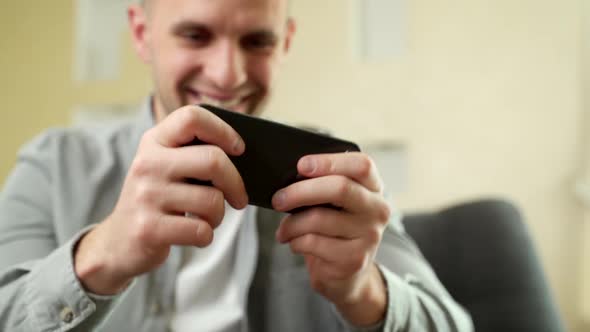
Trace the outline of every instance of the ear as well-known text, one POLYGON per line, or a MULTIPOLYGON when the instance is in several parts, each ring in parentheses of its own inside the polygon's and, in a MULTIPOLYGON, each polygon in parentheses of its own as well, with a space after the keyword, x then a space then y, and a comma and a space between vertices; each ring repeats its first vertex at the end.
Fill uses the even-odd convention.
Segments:
POLYGON ((286 35, 284 47, 284 54, 288 53, 291 47, 292 43, 296 30, 296 24, 295 20, 291 17, 290 16, 287 20, 286 35))
POLYGON ((127 10, 128 18, 128 22, 131 34, 133 45, 137 55, 141 58, 144 63, 150 63, 151 61, 150 42, 149 33, 147 25, 148 14, 143 6, 139 5, 130 5, 127 10))

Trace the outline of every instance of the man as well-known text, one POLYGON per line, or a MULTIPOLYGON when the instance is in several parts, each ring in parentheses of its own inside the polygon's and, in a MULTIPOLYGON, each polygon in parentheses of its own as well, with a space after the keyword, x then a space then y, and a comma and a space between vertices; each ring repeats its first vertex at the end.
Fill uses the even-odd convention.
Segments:
POLYGON ((295 33, 295 23, 288 15, 286 0, 153 0, 128 8, 129 23, 137 55, 152 68, 155 90, 136 121, 112 128, 55 130, 39 137, 21 151, 19 161, 0 198, 0 329, 8 331, 87 331, 102 327, 106 331, 204 331, 271 330, 299 331, 314 330, 461 331, 473 329, 468 316, 445 291, 382 197, 382 186, 372 161, 362 153, 305 156, 297 165, 299 173, 309 178, 278 191, 272 199, 276 212, 249 207, 243 181, 227 155, 239 155, 249 148, 230 126, 195 104, 211 103, 242 113, 256 114, 270 95, 273 79, 295 33), (299 207, 332 204, 342 209, 315 208, 289 215, 278 213, 299 207), (212 181, 213 187, 187 184, 186 178, 212 181), (185 146, 196 137, 208 144, 185 146))

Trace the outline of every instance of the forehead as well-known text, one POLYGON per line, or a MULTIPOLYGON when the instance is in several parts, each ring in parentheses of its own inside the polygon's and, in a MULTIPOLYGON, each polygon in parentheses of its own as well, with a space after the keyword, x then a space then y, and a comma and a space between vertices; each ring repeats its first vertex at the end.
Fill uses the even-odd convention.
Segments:
POLYGON ((220 29, 243 30, 258 29, 263 28, 270 29, 283 26, 287 18, 287 4, 288 0, 151 0, 151 15, 154 20, 160 23, 167 24, 173 24, 186 21, 212 26, 220 29))

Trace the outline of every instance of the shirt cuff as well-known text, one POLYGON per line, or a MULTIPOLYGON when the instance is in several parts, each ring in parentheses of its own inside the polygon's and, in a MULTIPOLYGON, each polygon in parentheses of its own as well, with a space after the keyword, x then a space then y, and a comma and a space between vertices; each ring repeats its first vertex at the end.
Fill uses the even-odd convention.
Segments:
POLYGON ((389 283, 385 276, 383 272, 384 267, 378 264, 377 266, 385 283, 387 295, 387 304, 386 315, 383 319, 376 323, 369 326, 357 326, 352 324, 347 320, 343 317, 334 304, 332 304, 332 310, 336 315, 341 324, 345 327, 346 331, 357 332, 374 332, 383 331, 390 311, 390 301, 391 295, 389 292, 389 283))
POLYGON ((338 319, 346 329, 346 331, 357 332, 397 331, 402 329, 402 327, 406 326, 409 319, 412 294, 408 284, 409 283, 417 282, 413 276, 408 274, 404 280, 378 263, 377 265, 385 283, 387 295, 387 306, 385 316, 383 320, 373 325, 364 327, 356 326, 347 321, 333 304, 332 308, 338 319))
POLYGON ((92 295, 85 291, 74 270, 74 249, 78 241, 94 226, 90 226, 81 231, 69 242, 55 250, 35 267, 27 277, 28 286, 24 296, 30 312, 36 330, 53 330, 68 331, 78 326, 84 322, 84 326, 91 327, 99 326, 110 314, 118 302, 117 299, 121 298, 131 287, 127 287, 126 291, 113 296, 104 296, 92 295))
POLYGON ((332 303, 332 309, 339 321, 344 327, 345 331, 354 332, 374 332, 383 331, 385 320, 382 320, 372 325, 368 326, 356 326, 352 324, 345 319, 335 306, 332 303))
POLYGON ((380 270, 387 286, 388 305, 383 327, 383 331, 396 331, 401 330, 408 325, 410 318, 413 295, 410 284, 417 286, 421 283, 411 274, 405 275, 403 279, 383 266, 379 265, 380 270))

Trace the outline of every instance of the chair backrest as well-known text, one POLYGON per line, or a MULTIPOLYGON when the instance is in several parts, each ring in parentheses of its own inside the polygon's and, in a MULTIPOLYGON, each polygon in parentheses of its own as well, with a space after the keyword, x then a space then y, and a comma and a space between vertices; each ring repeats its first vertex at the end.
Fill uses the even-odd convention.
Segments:
POLYGON ((509 203, 496 200, 487 200, 454 206, 432 214, 415 214, 406 216, 403 221, 407 231, 414 239, 420 249, 452 296, 470 312, 477 332, 523 331, 546 332, 564 331, 564 329, 528 232, 517 209, 509 203))

